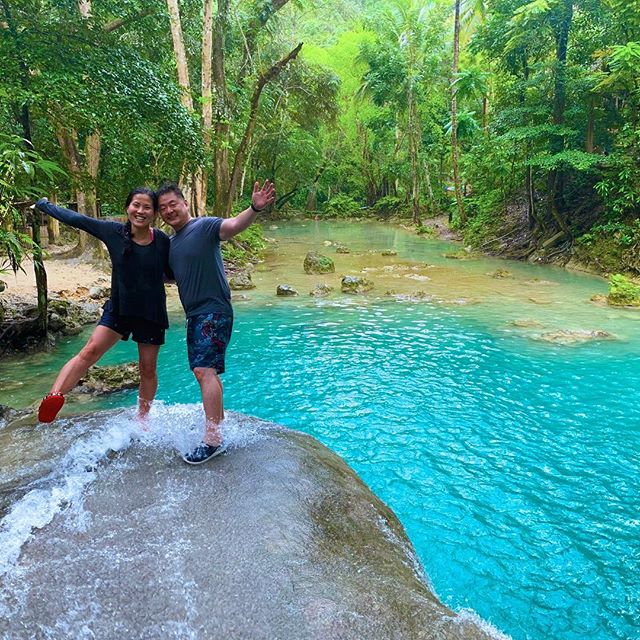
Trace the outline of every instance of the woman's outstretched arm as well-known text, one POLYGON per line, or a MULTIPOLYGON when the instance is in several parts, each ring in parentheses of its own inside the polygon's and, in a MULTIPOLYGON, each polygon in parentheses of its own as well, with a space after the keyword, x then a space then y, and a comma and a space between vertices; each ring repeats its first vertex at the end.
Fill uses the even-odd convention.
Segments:
POLYGON ((114 223, 110 221, 99 220, 79 213, 71 210, 60 207, 49 202, 47 198, 41 198, 35 205, 39 210, 68 225, 86 232, 95 237, 103 241, 113 227, 114 223))

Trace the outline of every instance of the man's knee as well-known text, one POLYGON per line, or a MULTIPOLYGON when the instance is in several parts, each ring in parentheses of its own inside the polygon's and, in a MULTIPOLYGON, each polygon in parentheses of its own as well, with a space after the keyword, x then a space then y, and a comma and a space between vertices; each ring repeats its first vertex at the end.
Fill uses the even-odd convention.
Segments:
POLYGON ((215 380, 219 383, 220 382, 217 373, 215 369, 211 368, 197 367, 193 369, 194 375, 199 383, 202 383, 211 380, 215 380))

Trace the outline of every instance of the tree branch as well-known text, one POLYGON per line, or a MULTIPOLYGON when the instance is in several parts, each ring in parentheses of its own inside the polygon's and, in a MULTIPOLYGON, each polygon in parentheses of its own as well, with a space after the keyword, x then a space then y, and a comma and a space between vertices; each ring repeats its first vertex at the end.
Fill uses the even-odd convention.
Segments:
POLYGON ((116 19, 109 23, 103 26, 103 30, 108 33, 110 33, 126 25, 139 20, 155 13, 155 9, 148 9, 134 15, 116 19))
POLYGON ((227 215, 229 215, 231 206, 241 171, 245 158, 246 152, 254 130, 259 106, 260 97, 265 85, 279 75, 288 64, 297 57, 304 43, 300 43, 296 48, 262 74, 258 78, 251 100, 251 104, 250 115, 241 141, 235 156, 233 168, 226 201, 227 203, 227 215))

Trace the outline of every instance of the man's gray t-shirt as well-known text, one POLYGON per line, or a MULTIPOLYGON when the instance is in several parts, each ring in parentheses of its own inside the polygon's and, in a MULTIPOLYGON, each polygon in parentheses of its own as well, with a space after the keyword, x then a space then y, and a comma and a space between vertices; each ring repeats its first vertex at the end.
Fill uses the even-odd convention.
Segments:
POLYGON ((203 314, 216 313, 232 314, 231 297, 229 286, 226 277, 220 247, 220 228, 224 219, 215 217, 193 218, 171 238, 169 264, 175 276, 181 301, 187 317, 203 314))

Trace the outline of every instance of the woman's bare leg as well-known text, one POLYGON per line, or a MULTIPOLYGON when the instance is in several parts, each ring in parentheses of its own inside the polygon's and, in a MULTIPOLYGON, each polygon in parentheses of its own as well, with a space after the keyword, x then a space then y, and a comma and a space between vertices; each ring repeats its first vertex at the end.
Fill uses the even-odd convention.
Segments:
POLYGON ((104 354, 122 338, 120 334, 102 325, 97 325, 88 341, 79 353, 65 364, 58 375, 51 389, 50 393, 59 393, 64 394, 69 392, 76 386, 78 382, 87 372, 90 367, 97 363, 104 354))
POLYGON ((149 412, 156 393, 158 384, 157 371, 157 362, 160 346, 156 345, 144 344, 138 344, 139 360, 140 382, 138 405, 138 416, 142 417, 147 415, 149 412))

